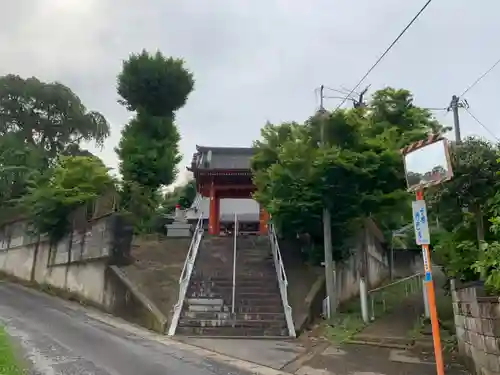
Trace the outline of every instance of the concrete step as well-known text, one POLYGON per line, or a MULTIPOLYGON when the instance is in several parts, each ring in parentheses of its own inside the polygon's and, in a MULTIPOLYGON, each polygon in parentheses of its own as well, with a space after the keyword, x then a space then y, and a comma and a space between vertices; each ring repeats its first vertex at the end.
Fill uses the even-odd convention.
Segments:
POLYGON ((195 305, 214 306, 222 306, 224 303, 223 299, 219 298, 190 298, 185 301, 189 305, 195 305))
MULTIPOLYGON (((228 293, 224 294, 211 292, 212 291, 194 291, 189 293, 189 297, 186 301, 187 305, 191 306, 195 305, 212 306, 223 306, 232 304, 232 293, 228 293), (212 300, 223 301, 220 303, 201 303, 193 302, 198 300, 202 301, 207 300, 212 300)), ((272 306, 282 304, 280 295, 277 291, 276 293, 268 293, 264 294, 258 293, 235 294, 235 304, 238 306, 246 306, 250 305, 259 306, 272 306)))
MULTIPOLYGON (((232 275, 228 276, 211 276, 205 278, 197 274, 193 274, 191 280, 191 285, 211 285, 223 287, 232 287, 232 275)), ((271 275, 267 275, 261 278, 249 277, 237 277, 236 281, 238 286, 243 287, 259 287, 263 285, 277 285, 278 283, 276 274, 271 275)))
MULTIPOLYGON (((236 287, 235 294, 236 300, 249 300, 264 301, 266 302, 270 300, 281 299, 281 296, 278 289, 270 291, 269 290, 263 291, 250 291, 250 292, 238 290, 236 287)), ((232 297, 232 289, 228 289, 223 292, 216 290, 207 288, 205 289, 198 289, 188 290, 188 295, 194 293, 198 295, 196 297, 190 296, 189 299, 194 300, 200 299, 201 300, 208 299, 219 300, 217 299, 224 300, 226 296, 232 297), (203 293, 212 294, 210 295, 199 295, 203 293), (221 294, 221 297, 216 296, 221 294)), ((188 304, 193 304, 218 305, 218 303, 201 303, 191 302, 188 300, 188 304)))
MULTIPOLYGON (((195 319, 205 320, 224 319, 226 320, 231 319, 232 314, 229 312, 197 312, 183 311, 181 315, 182 318, 195 319)), ((236 313, 236 320, 262 320, 266 321, 277 320, 285 320, 285 313, 236 313)))
POLYGON ((260 328, 264 329, 271 328, 286 328, 286 322, 283 320, 244 320, 208 319, 186 318, 181 318, 179 321, 179 326, 186 327, 223 327, 246 328, 260 328))
MULTIPOLYGON (((233 275, 233 270, 215 269, 207 269, 201 270, 195 268, 192 277, 196 279, 208 280, 220 278, 232 279, 233 275)), ((259 268, 257 269, 253 269, 237 270, 237 279, 246 278, 270 278, 271 274, 275 276, 274 270, 263 270, 259 268)))
POLYGON ((262 305, 256 306, 255 304, 245 305, 239 305, 235 306, 235 308, 236 312, 241 313, 256 313, 260 314, 265 313, 283 313, 283 306, 281 302, 278 304, 266 305, 262 305))
MULTIPOLYGON (((188 294, 192 292, 196 292, 205 291, 212 293, 219 293, 224 295, 228 294, 228 293, 232 295, 233 286, 229 283, 225 284, 195 283, 191 283, 188 289, 188 294)), ((272 284, 262 285, 240 285, 236 282, 235 290, 236 294, 257 293, 265 294, 268 293, 279 293, 279 287, 277 282, 272 284)))
POLYGON ((288 337, 288 330, 285 328, 268 328, 264 329, 260 328, 238 327, 184 327, 178 326, 176 332, 177 335, 194 336, 209 336, 232 337, 288 337))
POLYGON ((227 306, 209 305, 188 305, 183 308, 184 312, 187 308, 187 311, 192 312, 229 312, 229 308, 227 306))
POLYGON ((274 290, 261 292, 257 291, 250 291, 250 292, 238 290, 238 287, 236 287, 235 293, 238 298, 236 299, 246 300, 250 300, 255 299, 261 301, 275 300, 276 299, 281 300, 281 296, 278 287, 274 290))
POLYGON ((236 305, 239 306, 245 307, 249 306, 260 307, 270 307, 277 306, 282 307, 282 303, 281 298, 278 294, 278 296, 275 296, 264 299, 250 298, 246 298, 244 299, 240 298, 236 300, 236 305))

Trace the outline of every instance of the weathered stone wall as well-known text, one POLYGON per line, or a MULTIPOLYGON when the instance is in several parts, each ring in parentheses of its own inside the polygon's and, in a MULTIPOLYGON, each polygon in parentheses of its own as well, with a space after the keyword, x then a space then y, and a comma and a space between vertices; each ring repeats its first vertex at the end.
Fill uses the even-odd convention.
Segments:
POLYGON ((457 340, 460 354, 463 356, 469 370, 477 375, 496 375, 500 374, 500 308, 499 297, 486 297, 481 286, 474 286, 455 288, 452 291, 457 340))

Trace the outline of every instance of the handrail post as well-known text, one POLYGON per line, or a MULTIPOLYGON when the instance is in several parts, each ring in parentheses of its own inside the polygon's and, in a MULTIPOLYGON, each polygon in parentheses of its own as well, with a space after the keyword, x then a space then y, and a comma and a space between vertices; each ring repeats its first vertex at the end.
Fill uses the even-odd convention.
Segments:
POLYGON ((235 297, 236 275, 236 256, 238 229, 238 224, 237 215, 235 212, 234 219, 234 235, 233 256, 233 263, 232 294, 232 311, 231 309, 233 316, 235 313, 235 297))

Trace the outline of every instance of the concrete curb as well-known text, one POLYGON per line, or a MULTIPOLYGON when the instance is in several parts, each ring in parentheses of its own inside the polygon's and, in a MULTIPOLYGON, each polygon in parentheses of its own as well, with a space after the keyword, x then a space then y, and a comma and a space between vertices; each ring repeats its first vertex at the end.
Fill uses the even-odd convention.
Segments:
POLYGON ((284 366, 280 369, 293 373, 297 371, 307 362, 317 355, 321 354, 325 350, 332 344, 329 343, 320 343, 309 350, 290 361, 284 366))
POLYGON ((379 347, 383 348, 398 349, 408 349, 413 347, 413 345, 407 345, 388 342, 378 341, 353 340, 348 340, 344 343, 346 344, 353 345, 365 345, 379 347))
POLYGON ((148 297, 143 293, 139 289, 127 276, 119 267, 112 265, 108 267, 114 272, 114 273, 123 283, 130 291, 146 308, 155 318, 159 322, 161 330, 163 334, 167 328, 168 319, 148 297))
POLYGON ((401 349, 405 349, 410 348, 415 346, 415 339, 404 337, 384 337, 369 335, 358 334, 351 339, 346 341, 347 344, 366 345, 383 347, 388 348, 401 349))
POLYGON ((114 317, 99 313, 90 311, 86 311, 87 316, 115 328, 120 329, 136 336, 153 341, 198 355, 201 357, 212 360, 255 375, 291 375, 292 373, 279 370, 266 366, 236 358, 196 346, 184 343, 145 329, 114 317))

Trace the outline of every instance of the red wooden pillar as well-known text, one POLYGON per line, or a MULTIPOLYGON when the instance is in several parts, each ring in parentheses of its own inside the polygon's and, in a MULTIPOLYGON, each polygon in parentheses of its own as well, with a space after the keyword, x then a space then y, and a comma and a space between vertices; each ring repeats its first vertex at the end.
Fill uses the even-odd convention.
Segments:
POLYGON ((216 191, 214 183, 212 182, 210 189, 209 215, 209 220, 208 233, 211 235, 220 235, 220 201, 216 191))
POLYGON ((259 216, 259 233, 263 235, 266 234, 268 229, 267 224, 269 219, 269 215, 265 209, 266 208, 260 207, 259 216))

